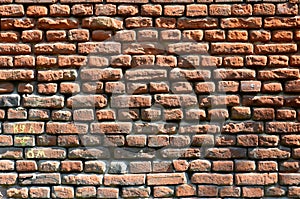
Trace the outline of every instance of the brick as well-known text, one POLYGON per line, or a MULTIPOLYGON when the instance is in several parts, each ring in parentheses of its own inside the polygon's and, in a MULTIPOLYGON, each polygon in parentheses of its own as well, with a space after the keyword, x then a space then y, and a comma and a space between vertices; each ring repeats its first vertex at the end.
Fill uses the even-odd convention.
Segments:
POLYGON ((20 36, 19 33, 10 31, 5 31, 7 32, 1 32, 0 34, 0 38, 2 42, 12 43, 17 42, 21 41, 20 40, 20 36))
POLYGON ((117 54, 121 52, 121 47, 120 43, 112 42, 86 42, 84 43, 79 43, 78 46, 78 50, 79 54, 88 54, 92 53, 109 54, 117 54))
POLYGON ((296 26, 297 26, 297 18, 295 17, 268 17, 264 19, 264 28, 276 28, 274 29, 283 28, 292 28, 296 26))
POLYGON ((247 16, 252 15, 252 6, 249 4, 233 4, 231 7, 231 11, 232 15, 239 16, 247 16))
POLYGON ((43 161, 45 162, 41 162, 39 165, 39 171, 50 172, 54 172, 59 170, 59 165, 61 164, 57 161, 43 161))
POLYGON ((0 138, 1 138, 0 142, 0 146, 12 146, 13 144, 13 140, 12 136, 5 135, 1 135, 0 138))
POLYGON ((241 191, 240 187, 230 186, 225 186, 227 187, 222 187, 219 191, 219 193, 221 197, 240 197, 241 193, 241 191))
MULTIPOLYGON (((86 16, 93 15, 93 5, 89 4, 80 4, 76 5, 73 5, 71 8, 71 12, 73 15, 82 16, 86 16)), ((95 15, 97 13, 96 11, 95 15)), ((97 10, 97 7, 96 8, 97 10)))
POLYGON ((280 187, 273 186, 267 189, 265 194, 268 196, 281 196, 285 195, 286 191, 280 187))
POLYGON ((70 14, 70 9, 69 5, 62 5, 52 4, 54 5, 50 5, 50 10, 49 8, 50 16, 69 16, 70 14))
POLYGON ((263 197, 264 193, 264 190, 262 188, 256 187, 242 187, 242 196, 245 197, 263 197))
POLYGON ((185 6, 181 5, 165 5, 164 8, 164 15, 169 16, 181 16, 183 15, 185 10, 185 6))
POLYGON ((49 18, 43 17, 45 18, 39 18, 37 22, 37 27, 40 29, 47 29, 45 30, 52 29, 73 29, 78 27, 78 21, 73 19, 61 19, 49 18))
POLYGON ((28 6, 26 11, 26 15, 31 17, 34 16, 47 16, 48 14, 48 10, 46 6, 40 6, 36 5, 34 6, 28 6))
POLYGON ((93 161, 87 161, 85 162, 84 171, 88 173, 94 173, 92 172, 99 173, 104 173, 106 169, 106 165, 105 162, 97 160, 93 161))
POLYGON ((245 132, 250 133, 259 132, 263 132, 263 127, 261 123, 257 122, 241 122, 239 123, 231 123, 225 124, 223 128, 222 127, 222 132, 228 132, 232 133, 245 132))
POLYGON ((205 30, 205 37, 204 37, 206 41, 225 41, 225 31, 221 30, 205 30))
POLYGON ((20 17, 24 16, 24 10, 23 5, 11 4, 9 5, 1 5, 0 8, 0 17, 20 17))
POLYGON ((285 161, 287 162, 282 162, 280 165, 280 166, 279 170, 283 172, 297 172, 299 168, 299 162, 291 161, 285 161))
POLYGON ((186 16, 190 17, 201 16, 206 16, 208 14, 208 10, 206 5, 205 5, 190 4, 186 6, 186 16))
POLYGON ((94 187, 86 186, 84 187, 78 187, 76 190, 76 197, 83 198, 87 198, 96 197, 97 191, 96 193, 96 188, 94 187))
POLYGON ((174 192, 173 189, 170 188, 166 186, 155 186, 153 189, 153 193, 154 197, 167 197, 172 196, 174 192))
POLYGON ((249 43, 213 43, 211 45, 211 53, 214 54, 249 54, 253 53, 253 45, 249 43))
POLYGON ((151 162, 149 161, 145 162, 147 161, 140 161, 138 162, 130 162, 130 172, 133 173, 148 173, 152 171, 151 164, 151 162))
POLYGON ((46 124, 46 132, 50 134, 69 134, 73 133, 82 134, 87 133, 87 128, 88 128, 86 124, 78 123, 75 124, 71 123, 66 123, 54 122, 50 122, 46 124))
POLYGON ((206 184, 227 185, 232 185, 233 183, 233 175, 229 174, 225 174, 207 173, 196 173, 194 174, 193 174, 191 179, 192 183, 199 184, 206 184))
POLYGON ((236 180, 237 185, 268 185, 277 183, 277 174, 275 173, 257 173, 255 174, 236 174, 235 178, 236 180))
POLYGON ((74 174, 76 175, 71 174, 70 175, 66 175, 62 176, 62 184, 73 185, 101 185, 103 181, 103 177, 102 175, 90 174, 74 174))
POLYGON ((299 197, 299 187, 290 187, 288 191, 288 196, 291 197, 299 197))
POLYGON ((275 13, 275 5, 270 3, 264 3, 262 4, 254 4, 253 7, 253 14, 256 15, 274 15, 275 13))
POLYGON ((212 166, 212 170, 215 171, 221 171, 226 172, 233 171, 233 161, 214 161, 212 166))
POLYGON ((61 164, 61 171, 64 172, 79 172, 83 170, 83 165, 81 161, 62 161, 61 164))
POLYGON ((259 145, 262 146, 277 146, 279 142, 279 140, 278 136, 264 135, 266 136, 260 136, 259 139, 259 145))
POLYGON ((185 173, 176 173, 172 174, 168 173, 163 174, 161 173, 159 174, 147 174, 147 185, 173 185, 182 184, 186 182, 186 178, 184 174, 185 173))
POLYGON ((215 78, 225 80, 235 80, 250 79, 254 79, 256 75, 254 70, 244 69, 234 69, 236 70, 230 69, 218 69, 214 71, 214 74, 215 78))
POLYGON ((11 188, 7 189, 7 193, 6 191, 8 197, 17 198, 27 198, 29 197, 28 192, 28 188, 11 188))
POLYGON ((182 197, 187 196, 194 196, 196 193, 196 187, 192 185, 186 184, 182 184, 184 185, 180 185, 176 187, 176 196, 182 197))
POLYGON ((286 159, 290 157, 290 152, 288 151, 283 150, 275 148, 271 148, 265 149, 261 148, 257 148, 250 151, 249 152, 249 157, 257 159, 271 159, 269 158, 276 159, 286 159))
POLYGON ((43 84, 38 84, 38 93, 45 94, 55 94, 57 91, 57 84, 53 83, 47 83, 43 84))
POLYGON ((209 15, 214 16, 230 16, 231 14, 231 7, 230 5, 222 4, 211 4, 209 7, 209 15))
POLYGON ((101 188, 97 188, 97 198, 118 198, 119 194, 119 189, 117 188, 105 188, 99 187, 101 188))
POLYGON ((130 15, 128 16, 132 15, 136 15, 139 11, 138 10, 138 6, 134 5, 119 5, 117 9, 118 14, 121 15, 128 15, 126 16, 130 15))
POLYGON ((63 101, 62 97, 55 96, 51 97, 42 97, 33 95, 31 96, 25 97, 23 100, 23 105, 24 107, 35 108, 62 108, 64 104, 64 99, 63 101))
POLYGON ((74 44, 58 43, 53 43, 49 44, 36 44, 34 47, 34 49, 35 53, 40 55, 47 54, 54 54, 52 55, 59 54, 71 54, 75 53, 76 49, 76 47, 74 44))
POLYGON ((50 30, 46 32, 46 39, 49 41, 66 41, 67 37, 66 39, 66 31, 60 30, 50 30))
POLYGON ((35 198, 49 198, 50 196, 50 188, 48 187, 31 187, 29 191, 29 193, 30 197, 35 198))
POLYGON ((236 28, 243 29, 258 29, 262 27, 262 18, 256 17, 250 17, 248 18, 230 18, 222 19, 221 22, 221 28, 226 29, 232 29, 236 28))
POLYGON ((208 197, 217 196, 218 194, 218 190, 216 186, 204 185, 199 185, 198 188, 198 196, 202 197, 204 196, 208 197))
POLYGON ((41 173, 37 174, 33 173, 25 173, 19 175, 19 181, 21 185, 33 185, 31 184, 38 185, 56 185, 61 183, 60 177, 61 177, 59 173, 49 173, 45 174, 41 173))
POLYGON ((73 29, 68 32, 68 36, 69 40, 74 41, 88 41, 89 39, 89 31, 85 29, 73 29))
POLYGON ((192 19, 186 18, 188 19, 178 19, 177 23, 177 27, 180 29, 208 29, 217 28, 218 19, 192 19))
POLYGON ((270 31, 262 30, 252 30, 254 31, 250 31, 249 38, 252 41, 259 41, 263 42, 270 41, 271 39, 271 33, 270 31))
POLYGON ((105 175, 104 178, 104 185, 139 185, 145 184, 145 175, 141 174, 125 174, 121 175, 105 175))
POLYGON ((277 4, 276 14, 279 15, 297 15, 298 13, 298 6, 297 4, 283 3, 281 4, 277 4))
POLYGON ((280 173, 279 176, 279 184, 282 185, 299 185, 300 181, 300 175, 297 173, 280 173))
POLYGON ((146 5, 142 5, 141 8, 141 15, 144 16, 160 16, 162 13, 162 6, 160 5, 156 5, 144 4, 146 5))
POLYGON ((122 187, 122 197, 128 198, 131 197, 149 197, 150 195, 150 187, 144 188, 128 188, 124 187, 123 189, 122 187))
POLYGON ((277 162, 273 161, 261 161, 259 162, 258 163, 258 170, 261 171, 269 172, 271 171, 275 171, 279 170, 277 168, 277 162))
POLYGON ((270 108, 255 108, 253 111, 253 119, 256 120, 273 120, 275 117, 275 113, 274 109, 270 108))

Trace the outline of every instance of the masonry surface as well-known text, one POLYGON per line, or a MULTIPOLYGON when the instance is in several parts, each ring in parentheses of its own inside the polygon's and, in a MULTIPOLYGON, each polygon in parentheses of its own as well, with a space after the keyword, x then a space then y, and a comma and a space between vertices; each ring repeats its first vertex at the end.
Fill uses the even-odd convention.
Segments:
POLYGON ((294 0, 96 0, 0 0, 0 176, 0 198, 208 198, 300 198, 300 77, 299 73, 300 61, 299 47, 300 29, 299 2, 294 0))

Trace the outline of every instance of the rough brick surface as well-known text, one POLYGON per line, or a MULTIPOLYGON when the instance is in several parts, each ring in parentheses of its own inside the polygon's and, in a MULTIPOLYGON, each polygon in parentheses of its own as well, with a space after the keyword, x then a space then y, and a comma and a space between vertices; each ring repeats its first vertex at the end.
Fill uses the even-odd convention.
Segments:
POLYGON ((300 184, 300 107, 299 4, 298 0, 51 0, 0 0, 0 198, 300 198, 300 184))

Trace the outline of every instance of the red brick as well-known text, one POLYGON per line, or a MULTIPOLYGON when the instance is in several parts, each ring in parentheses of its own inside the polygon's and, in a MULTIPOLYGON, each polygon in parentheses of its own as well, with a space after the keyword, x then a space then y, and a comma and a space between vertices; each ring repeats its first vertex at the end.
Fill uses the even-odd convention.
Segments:
POLYGON ((62 161, 61 164, 61 171, 64 172, 81 172, 83 169, 83 165, 81 161, 62 161))
POLYGON ((34 16, 34 17, 39 16, 47 16, 48 14, 48 10, 46 6, 40 6, 34 5, 36 6, 28 6, 27 8, 26 15, 31 17, 34 16))
POLYGON ((30 197, 35 198, 50 198, 50 188, 48 187, 31 187, 29 191, 30 197))
POLYGON ((253 7, 253 14, 256 15, 274 15, 275 13, 275 5, 270 3, 264 3, 262 4, 254 4, 253 7))
POLYGON ((197 195, 201 197, 210 197, 217 196, 218 194, 218 190, 216 186, 204 185, 199 185, 198 188, 198 193, 197 195))
POLYGON ((262 188, 256 187, 258 188, 254 187, 242 187, 242 196, 245 197, 251 197, 249 198, 256 197, 263 197, 264 194, 264 190, 262 188))
POLYGON ((208 10, 206 5, 205 5, 190 4, 186 6, 186 16, 191 17, 201 16, 205 16, 208 15, 208 10))
POLYGON ((83 198, 87 198, 96 197, 97 191, 96 193, 96 188, 94 187, 86 186, 84 187, 78 187, 76 190, 76 197, 83 198))
POLYGON ((7 189, 7 193, 6 191, 8 197, 17 198, 27 198, 29 197, 28 192, 28 188, 11 188, 7 189))
POLYGON ((164 6, 164 15, 169 16, 182 16, 184 14, 185 6, 181 5, 168 5, 164 6))
POLYGON ((194 173, 191 179, 192 183, 199 184, 208 184, 225 185, 232 185, 233 183, 233 175, 229 174, 225 174, 207 173, 194 173))
POLYGON ((222 4, 211 4, 209 7, 209 14, 212 16, 230 16, 231 14, 231 7, 230 5, 222 4))
POLYGON ((223 197, 240 197, 241 193, 241 191, 240 187, 228 186, 224 187, 222 187, 219 191, 220 196, 223 197))
POLYGON ((73 187, 61 186, 54 186, 53 188, 52 197, 55 198, 73 198, 74 196, 74 191, 73 187))
POLYGON ((117 188, 101 188, 103 187, 97 189, 97 198, 118 198, 119 194, 119 189, 117 188))
POLYGON ((138 10, 138 6, 134 5, 119 5, 118 7, 118 11, 117 11, 119 15, 128 15, 126 16, 130 15, 128 16, 132 15, 136 15, 139 11, 138 10))
POLYGON ((176 187, 176 196, 182 197, 189 196, 194 196, 196 193, 196 187, 192 185, 186 184, 182 184, 184 185, 180 185, 176 187))
POLYGON ((221 22, 221 28, 226 29, 232 29, 236 28, 243 29, 254 29, 261 28, 262 26, 262 18, 256 17, 250 17, 246 18, 230 18, 222 19, 221 22))
POLYGON ((70 14, 70 9, 69 5, 62 5, 52 4, 54 5, 50 5, 50 10, 49 8, 50 16, 69 16, 70 14))
POLYGON ((247 16, 252 15, 252 5, 248 4, 233 4, 231 8, 231 11, 232 15, 241 16, 247 16))

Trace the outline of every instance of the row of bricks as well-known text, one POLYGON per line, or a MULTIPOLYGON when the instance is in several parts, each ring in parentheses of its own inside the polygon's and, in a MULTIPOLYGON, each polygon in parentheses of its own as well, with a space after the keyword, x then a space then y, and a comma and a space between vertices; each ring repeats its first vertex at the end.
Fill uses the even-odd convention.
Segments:
MULTIPOLYGON (((148 28, 152 27, 172 29, 176 28, 181 29, 215 29, 220 26, 223 29, 259 29, 263 28, 268 29, 276 29, 297 28, 299 25, 299 15, 294 17, 268 17, 264 18, 260 17, 237 17, 221 18, 220 20, 217 18, 182 18, 160 17, 155 19, 148 17, 129 17, 125 19, 125 27, 129 29, 138 28, 148 28)), ((1 30, 9 30, 32 29, 36 28, 43 30, 64 29, 62 30, 75 29, 80 27, 82 28, 106 30, 119 30, 124 29, 123 21, 109 17, 88 17, 81 20, 72 18, 55 18, 43 17, 38 19, 30 18, 2 18, 0 22, 1 26, 1 30)))
POLYGON ((129 173, 133 174, 148 173, 168 173, 188 171, 195 173, 196 172, 206 172, 210 171, 215 172, 222 172, 228 173, 234 171, 237 173, 246 172, 255 172, 259 173, 264 172, 273 172, 277 171, 284 172, 298 172, 300 168, 299 161, 283 161, 279 163, 271 160, 267 161, 239 160, 231 161, 232 160, 211 161, 210 160, 198 160, 192 160, 189 162, 185 160, 161 161, 132 161, 128 163, 121 161, 113 161, 110 163, 98 160, 83 161, 75 160, 56 161, 54 160, 45 160, 37 162, 33 160, 18 160, 15 162, 11 160, 0 160, 1 172, 5 171, 32 172, 36 171, 43 172, 57 172, 59 171, 63 173, 80 173, 84 171, 86 173, 95 173, 100 174, 104 173, 113 174, 124 174, 129 173))
MULTIPOLYGON (((155 67, 162 69, 162 68, 169 69, 177 67, 178 68, 189 69, 194 72, 192 69, 199 69, 203 67, 202 69, 214 69, 223 67, 228 68, 240 68, 245 67, 266 69, 263 67, 269 67, 270 69, 278 67, 296 67, 300 66, 300 55, 294 55, 289 56, 283 55, 271 55, 265 56, 261 55, 231 56, 230 55, 219 57, 221 56, 211 56, 205 55, 201 56, 195 55, 185 55, 177 57, 172 55, 120 55, 104 57, 98 56, 67 55, 49 56, 38 56, 36 57, 28 55, 21 55, 17 56, 0 56, 0 68, 7 68, 18 67, 43 69, 47 68, 51 69, 58 68, 82 68, 86 67, 111 69, 112 71, 116 71, 112 68, 122 68, 146 67, 155 69, 155 67), (109 66, 113 67, 109 68, 109 66)), ((189 78, 187 70, 184 74, 189 78)), ((75 70, 73 73, 78 74, 75 70)), ((92 70, 98 70, 97 68, 92 70)))
MULTIPOLYGON (((1 179, 3 179, 0 184, 7 185, 14 185, 18 179, 21 185, 54 185, 62 183, 62 184, 81 185, 93 185, 120 186, 145 185, 143 184, 152 185, 175 185, 187 183, 187 178, 185 173, 177 173, 141 174, 107 174, 103 175, 93 174, 72 174, 48 173, 23 173, 19 174, 13 173, 0 173, 1 179)), ((195 184, 218 185, 233 185, 234 180, 237 185, 271 185, 275 184, 286 185, 299 185, 300 173, 272 173, 243 173, 231 174, 209 173, 193 173, 191 177, 191 182, 195 184)))
POLYGON ((146 54, 147 51, 153 54, 160 54, 166 52, 172 54, 187 55, 191 54, 210 55, 208 54, 217 55, 234 55, 238 54, 245 55, 257 54, 262 55, 274 54, 275 55, 296 53, 298 48, 296 43, 260 44, 244 43, 240 42, 230 43, 226 42, 214 43, 209 44, 205 42, 201 43, 191 42, 169 44, 165 47, 159 47, 157 43, 140 44, 140 43, 123 44, 116 42, 87 42, 83 43, 74 44, 66 43, 47 43, 35 44, 33 49, 27 44, 0 44, 0 55, 24 55, 31 54, 32 50, 37 55, 55 55, 60 54, 65 55, 76 54, 76 50, 80 54, 97 54, 102 56, 108 55, 131 54, 146 54), (137 50, 137 47, 141 47, 142 48, 137 50))
MULTIPOLYGON (((203 96, 199 97, 199 102, 197 96, 186 94, 155 94, 153 97, 149 95, 117 95, 111 97, 111 102, 109 103, 105 95, 76 95, 67 99, 65 104, 64 96, 45 96, 31 95, 23 97, 22 102, 23 107, 28 108, 53 108, 57 109, 62 108, 66 105, 67 108, 79 109, 80 108, 101 108, 105 107, 109 104, 111 108, 144 108, 152 106, 152 98, 155 100, 154 104, 169 108, 173 108, 180 107, 184 108, 189 107, 195 108, 197 105, 201 108, 210 108, 240 106, 240 104, 247 106, 259 107, 263 106, 268 107, 298 107, 299 105, 298 101, 300 97, 267 96, 255 96, 245 95, 240 99, 239 95, 217 95, 203 96)), ((20 96, 16 94, 9 95, 0 95, 1 102, 0 107, 13 107, 20 106, 20 96)), ((81 114, 86 114, 83 110, 81 114)), ((197 110, 195 110, 196 114, 197 110)))
MULTIPOLYGON (((185 3, 195 3, 193 2, 202 3, 211 3, 215 2, 216 3, 225 2, 227 3, 242 2, 245 0, 174 0, 163 0, 150 0, 152 1, 146 0, 133 0, 135 1, 129 0, 108 0, 105 2, 110 3, 126 3, 133 4, 131 3, 139 4, 152 2, 153 3, 158 3, 163 4, 168 3, 166 4, 175 3, 182 4, 185 3)), ((59 1, 57 0, 44 0, 40 2, 37 2, 33 0, 15 0, 16 3, 21 3, 28 4, 30 3, 35 4, 39 3, 46 4, 51 4, 56 3, 59 1)), ((76 2, 75 2, 71 0, 61 0, 58 2, 63 3, 72 3, 70 4, 77 3, 101 3, 104 1, 102 0, 87 0, 89 1, 83 0, 76 0, 76 2)), ((264 2, 279 3, 287 2, 292 3, 299 3, 299 0, 264 0, 264 2)), ((2 0, 1 3, 11 3, 14 1, 12 0, 2 0)), ((261 0, 246 0, 246 2, 255 2, 253 3, 261 2, 261 0)))
MULTIPOLYGON (((276 186, 272 186, 267 188, 259 187, 247 187, 227 186, 219 187, 211 185, 201 185, 197 186, 189 184, 184 184, 176 187, 164 186, 154 186, 152 190, 150 187, 125 187, 120 190, 117 188, 103 188, 105 187, 97 188, 92 186, 78 187, 74 192, 75 188, 68 186, 54 186, 51 191, 50 187, 13 188, 7 189, 7 195, 12 198, 33 198, 54 198, 74 198, 75 196, 81 198, 118 198, 120 193, 121 198, 129 198, 138 197, 149 198, 152 193, 155 198, 163 198, 184 197, 190 197, 194 196, 203 197, 229 197, 236 198, 240 197, 253 198, 266 196, 275 197, 287 195, 290 197, 299 197, 299 187, 293 186, 286 188, 276 186)), ((220 198, 213 198, 216 199, 222 199, 220 198)))
MULTIPOLYGON (((174 123, 170 123, 170 126, 158 123, 130 122, 94 122, 90 124, 91 130, 92 133, 107 134, 129 134, 133 129, 135 133, 148 133, 152 134, 159 133, 168 133, 173 134, 177 132, 184 134, 195 133, 199 134, 208 133, 216 133, 220 132, 233 134, 236 133, 258 133, 265 132, 269 134, 276 133, 294 133, 298 131, 300 127, 300 123, 287 121, 288 122, 277 121, 279 122, 267 122, 265 130, 264 132, 263 122, 244 121, 246 122, 228 122, 223 125, 221 129, 217 124, 201 124, 203 125, 195 124, 184 125, 177 128, 178 124, 174 123)), ((50 122, 46 122, 46 132, 50 134, 84 134, 88 132, 88 124, 76 122, 77 123, 50 122)), ((20 133, 42 134, 44 131, 44 122, 15 122, 3 123, 3 128, 5 133, 13 134, 20 133)))
MULTIPOLYGON (((212 4, 208 6, 204 4, 175 5, 146 4, 141 5, 140 11, 138 5, 120 5, 118 6, 114 4, 96 4, 94 7, 93 4, 76 4, 71 6, 65 5, 53 4, 49 6, 49 14, 47 6, 28 6, 26 12, 26 16, 33 17, 49 16, 58 17, 63 17, 72 15, 77 16, 84 16, 97 15, 106 16, 121 15, 132 16, 136 15, 157 17, 162 15, 169 16, 182 16, 184 15, 188 17, 209 16, 239 16, 262 15, 266 16, 279 15, 298 15, 298 4, 283 3, 277 4, 263 3, 254 5, 248 4, 212 4)), ((9 4, 0 6, 0 17, 21 17, 25 16, 24 6, 17 4, 9 4)))
MULTIPOLYGON (((73 82, 61 82, 60 84, 54 83, 40 83, 36 85, 31 83, 19 83, 17 91, 20 93, 25 93, 30 94, 34 92, 34 86, 36 86, 37 93, 46 95, 50 94, 54 94, 58 92, 62 94, 76 94, 80 92, 93 94, 97 93, 118 94, 125 94, 129 95, 136 94, 145 94, 150 92, 151 94, 158 93, 167 93, 171 92, 175 94, 189 94, 193 93, 200 94, 212 94, 219 91, 219 94, 240 92, 245 93, 256 93, 260 92, 265 93, 278 93, 283 91, 287 93, 295 93, 299 92, 299 80, 294 80, 292 81, 287 81, 282 87, 282 83, 276 81, 270 82, 250 81, 218 81, 216 86, 214 82, 200 82, 196 83, 184 82, 179 81, 174 83, 164 82, 153 82, 148 84, 144 83, 134 83, 132 82, 126 83, 118 81, 116 82, 86 82, 81 85, 73 82)), ((14 86, 10 83, 0 83, 0 93, 12 93, 14 90, 14 86)))
POLYGON ((21 35, 15 31, 4 31, 0 32, 0 41, 3 43, 13 43, 21 41, 25 43, 34 43, 41 42, 45 40, 49 42, 61 42, 65 41, 82 42, 91 40, 98 41, 113 40, 123 42, 132 42, 137 41, 141 42, 158 41, 172 42, 187 41, 193 41, 198 42, 203 40, 206 41, 247 41, 249 40, 253 42, 266 42, 270 41, 283 43, 282 42, 300 41, 300 31, 278 30, 271 31, 267 30, 225 30, 184 30, 182 31, 177 29, 167 30, 145 30, 126 30, 118 31, 113 36, 113 31, 105 30, 95 30, 91 31, 87 29, 72 29, 68 31, 62 30, 50 30, 46 31, 38 30, 26 30, 22 31, 21 35))
MULTIPOLYGON (((300 152, 299 148, 289 149, 268 148, 256 147, 258 146, 247 147, 240 146, 236 147, 235 146, 229 147, 209 148, 205 144, 211 144, 205 142, 203 148, 208 148, 205 155, 201 153, 201 147, 198 146, 193 148, 168 148, 157 150, 153 147, 149 148, 147 152, 143 151, 142 149, 136 148, 137 152, 132 151, 128 148, 120 146, 113 147, 109 146, 95 148, 95 145, 91 148, 82 147, 70 148, 67 153, 66 149, 55 147, 54 148, 44 147, 27 148, 24 150, 20 148, 11 149, 7 148, 1 148, 2 151, 7 150, 1 153, 1 157, 4 159, 24 159, 22 158, 31 159, 59 159, 63 160, 67 158, 72 160, 76 159, 97 160, 97 159, 106 160, 112 159, 119 160, 135 160, 172 159, 191 159, 204 158, 212 160, 220 159, 223 160, 237 159, 266 160, 270 159, 275 160, 287 160, 291 158, 298 160, 300 157, 300 152), (23 158, 23 152, 25 153, 23 158)), ((199 140, 198 144, 201 145, 206 137, 204 136, 194 136, 199 140)), ((244 136, 243 139, 256 136, 253 135, 249 136, 244 136)), ((226 138, 231 139, 231 136, 225 136, 220 139, 226 138)), ((269 139, 267 135, 265 139, 269 139)), ((273 136, 269 136, 271 140, 273 136)), ((72 139, 72 136, 68 137, 72 139)), ((232 140, 228 140, 229 143, 232 140)), ((251 143, 249 144, 256 145, 251 143)))
MULTIPOLYGON (((127 70, 123 78, 122 69, 110 68, 98 69, 100 68, 85 68, 80 71, 80 77, 75 69, 42 70, 37 70, 37 80, 42 82, 69 81, 75 80, 93 83, 95 81, 115 81, 123 79, 123 81, 144 81, 148 82, 153 81, 151 84, 160 83, 156 81, 174 81, 186 83, 190 81, 208 81, 212 78, 216 80, 253 80, 255 79, 267 81, 276 80, 274 81, 283 80, 296 80, 294 81, 288 81, 285 87, 293 87, 297 88, 299 75, 299 69, 295 68, 283 68, 267 70, 266 69, 257 71, 253 69, 215 69, 213 72, 213 78, 210 70, 192 69, 180 69, 176 68, 169 71, 165 69, 157 68, 159 69, 147 68, 143 67, 132 70, 127 70)), ((0 70, 0 80, 5 80, 10 81, 15 80, 22 81, 35 80, 34 76, 35 70, 21 69, 15 69, 13 70, 0 70)), ((251 81, 245 81, 244 85, 251 84, 251 81)), ((259 84, 258 81, 253 81, 253 84, 259 84)), ((124 83, 121 81, 115 83, 124 83)))
MULTIPOLYGON (((103 136, 95 135, 61 135, 57 136, 49 135, 42 135, 35 137, 31 135, 15 135, 14 137, 10 135, 1 135, 0 147, 9 146, 13 146, 13 145, 21 147, 35 146, 54 146, 65 147, 96 146, 100 145, 106 147, 110 146, 121 147, 144 147, 146 146, 154 148, 167 147, 165 146, 176 147, 199 146, 205 145, 226 146, 253 147, 257 146, 266 147, 273 147, 277 146, 290 147, 299 147, 299 136, 293 134, 280 136, 282 137, 280 139, 278 135, 257 135, 253 134, 243 135, 232 135, 222 134, 213 136, 215 135, 196 135, 192 136, 186 135, 132 135, 107 135, 103 136)), ((40 151, 44 151, 49 150, 46 148, 39 148, 40 151)), ((37 150, 34 155, 34 157, 39 155, 37 150)), ((269 151, 267 150, 262 150, 261 153, 269 151)), ((31 157, 32 154, 27 154, 27 157, 31 157)), ((254 153, 251 148, 249 153, 254 153)), ((298 157, 297 153, 294 157, 298 157)), ((299 150, 295 150, 296 153, 299 150)), ((259 154, 259 151, 255 152, 259 154)), ((46 158, 51 158, 51 156, 46 158)))
MULTIPOLYGON (((172 121, 179 120, 187 122, 192 121, 211 121, 224 119, 225 120, 229 118, 235 120, 245 120, 250 119, 258 121, 261 120, 294 120, 297 118, 297 114, 296 110, 288 109, 276 109, 276 118, 274 108, 253 108, 251 111, 251 107, 234 106, 228 112, 228 109, 210 109, 206 111, 203 109, 175 109, 161 110, 160 108, 144 109, 141 110, 137 109, 120 109, 116 110, 112 109, 106 110, 79 109, 73 111, 63 110, 64 111, 56 110, 50 114, 50 110, 42 109, 31 109, 27 110, 23 108, 9 108, 5 114, 5 110, 0 110, 0 119, 15 120, 46 120, 69 121, 73 119, 75 121, 95 121, 95 115, 97 120, 102 121, 108 120, 129 121, 143 120, 146 121, 172 121), (5 117, 7 113, 7 118, 5 117)), ((298 121, 300 114, 298 110, 298 121)))

